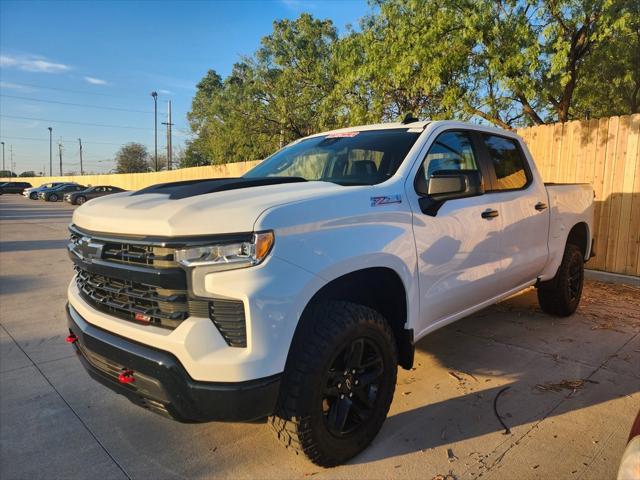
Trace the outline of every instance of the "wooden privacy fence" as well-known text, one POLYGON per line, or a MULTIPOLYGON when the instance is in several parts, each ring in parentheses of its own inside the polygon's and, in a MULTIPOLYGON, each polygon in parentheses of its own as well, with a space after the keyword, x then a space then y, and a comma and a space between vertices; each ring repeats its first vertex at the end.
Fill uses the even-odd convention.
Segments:
POLYGON ((595 192, 595 218, 596 256, 588 264, 588 268, 629 275, 640 276, 640 114, 546 125, 517 130, 526 141, 545 182, 583 182, 592 184, 595 192))
POLYGON ((109 174, 44 177, 12 178, 0 178, 0 182, 7 181, 25 181, 30 183, 34 186, 39 186, 46 183, 59 181, 70 182, 76 182, 82 185, 110 185, 119 187, 129 190, 137 190, 154 184, 178 181, 208 178, 233 177, 240 176, 251 168, 259 163, 259 161, 249 161, 233 163, 186 168, 167 171, 127 174, 109 174))
MULTIPOLYGON (((584 182, 592 184, 595 192, 595 215, 596 257, 589 262, 589 268, 630 275, 640 276, 640 114, 546 125, 522 129, 517 132, 525 139, 545 182, 584 182)), ((183 169, 170 171, 134 174, 117 174, 78 176, 23 178, 35 186, 52 181, 73 181, 86 185, 109 184, 132 190, 139 189, 152 184, 173 181, 218 177, 239 176, 258 163, 254 161, 183 169)))

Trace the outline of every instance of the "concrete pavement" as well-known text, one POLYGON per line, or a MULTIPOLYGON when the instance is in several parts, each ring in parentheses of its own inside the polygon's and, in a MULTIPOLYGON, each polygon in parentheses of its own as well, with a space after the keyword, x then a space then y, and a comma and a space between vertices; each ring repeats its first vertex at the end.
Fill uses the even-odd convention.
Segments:
POLYGON ((0 477, 4 479, 61 478, 308 478, 435 478, 439 475, 455 478, 527 479, 544 478, 594 479, 613 478, 634 416, 640 408, 640 291, 637 287, 588 282, 579 312, 568 319, 552 318, 540 313, 533 289, 438 331, 418 343, 415 370, 399 372, 396 394, 388 419, 372 446, 346 466, 325 470, 287 452, 277 443, 266 424, 179 424, 143 410, 90 379, 65 341, 64 295, 73 270, 64 250, 72 208, 62 204, 51 204, 10 195, 0 196, 0 477), (503 388, 496 407, 510 431, 506 434, 494 412, 494 399, 503 388), (563 380, 581 380, 576 390, 562 389, 563 380))

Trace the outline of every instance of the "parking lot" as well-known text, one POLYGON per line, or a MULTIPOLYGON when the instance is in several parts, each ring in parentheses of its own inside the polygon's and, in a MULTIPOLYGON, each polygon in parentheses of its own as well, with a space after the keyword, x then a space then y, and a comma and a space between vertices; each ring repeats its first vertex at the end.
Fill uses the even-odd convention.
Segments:
POLYGON ((588 281, 578 313, 565 320, 542 315, 533 289, 445 328, 417 343, 415 369, 399 372, 396 395, 387 420, 372 446, 345 466, 324 470, 286 451, 273 437, 266 424, 179 424, 143 410, 90 379, 66 342, 65 295, 73 271, 64 249, 73 206, 29 200, 17 195, 2 195, 0 201, 0 477, 4 479, 30 478, 306 478, 332 478, 511 479, 548 478, 593 479, 614 478, 633 418, 640 407, 640 291, 637 287, 588 281), (502 426, 497 415, 501 416, 509 431, 502 426))

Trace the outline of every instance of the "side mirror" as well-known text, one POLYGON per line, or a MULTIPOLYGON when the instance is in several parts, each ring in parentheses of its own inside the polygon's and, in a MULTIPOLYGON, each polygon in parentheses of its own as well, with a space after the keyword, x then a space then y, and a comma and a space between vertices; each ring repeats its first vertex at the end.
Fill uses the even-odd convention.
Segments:
POLYGON ((484 188, 481 173, 476 170, 441 170, 433 172, 429 178, 424 178, 424 175, 418 175, 415 184, 416 192, 422 197, 418 200, 423 213, 432 216, 436 216, 439 209, 445 201, 454 199, 470 197, 484 194, 484 188))
POLYGON ((484 193, 482 178, 480 172, 475 170, 440 170, 432 173, 430 177, 421 181, 416 181, 416 189, 417 193, 424 197, 428 197, 436 201, 442 201, 479 195, 484 193))

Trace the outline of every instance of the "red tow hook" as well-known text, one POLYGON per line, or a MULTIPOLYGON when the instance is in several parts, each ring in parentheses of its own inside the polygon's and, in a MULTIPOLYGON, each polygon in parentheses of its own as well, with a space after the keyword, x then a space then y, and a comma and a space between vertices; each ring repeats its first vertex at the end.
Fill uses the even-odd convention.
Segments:
POLYGON ((73 344, 77 342, 78 340, 77 336, 73 333, 71 333, 66 337, 65 341, 68 343, 73 344))
POLYGON ((119 374, 118 379, 120 383, 127 384, 131 383, 135 381, 134 375, 134 371, 129 369, 123 369, 123 371, 119 374))

